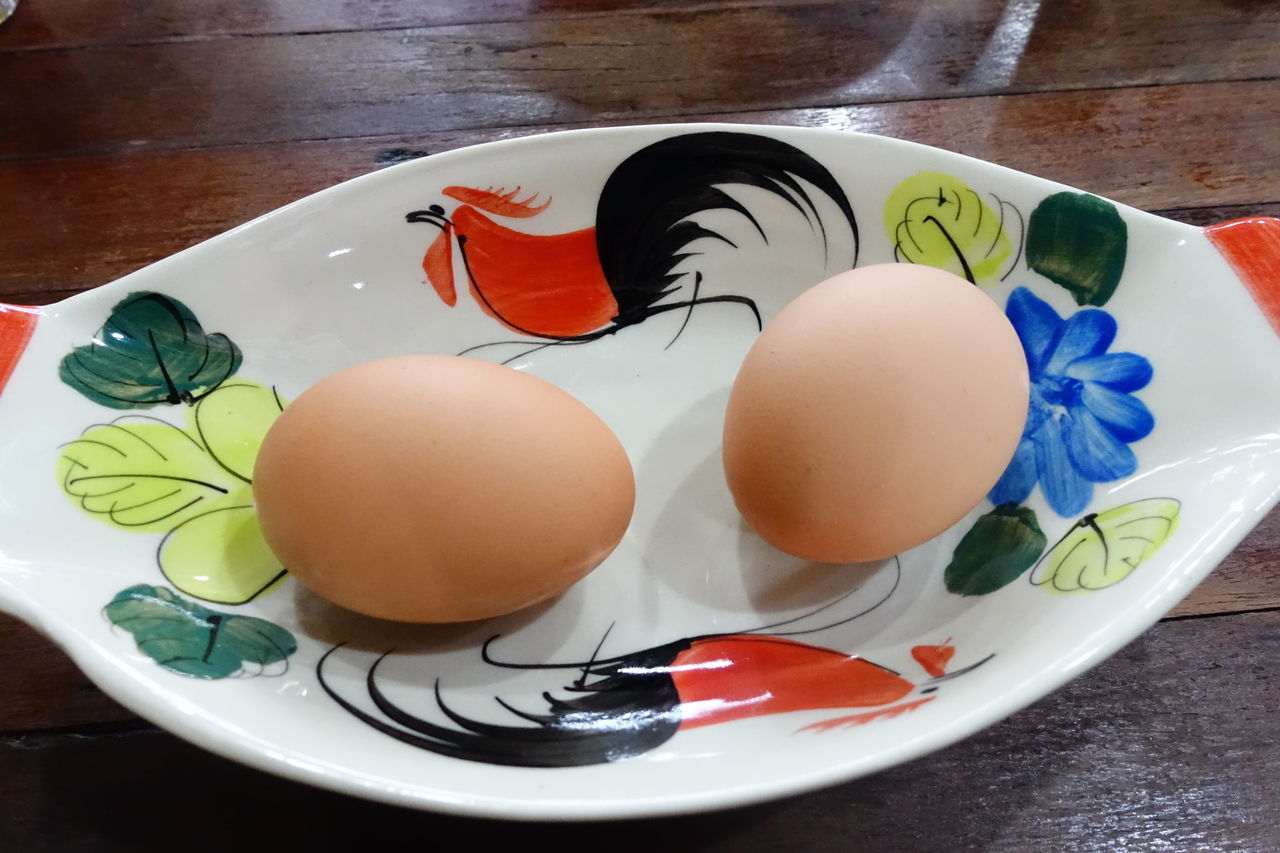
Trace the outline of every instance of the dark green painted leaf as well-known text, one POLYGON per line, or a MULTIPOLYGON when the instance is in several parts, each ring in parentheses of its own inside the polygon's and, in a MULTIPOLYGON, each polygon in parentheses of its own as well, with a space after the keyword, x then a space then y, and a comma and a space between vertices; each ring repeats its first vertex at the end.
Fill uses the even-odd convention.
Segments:
POLYGON ((952 593, 969 596, 991 593, 1010 583, 1033 565, 1044 550, 1047 540, 1040 528, 1033 509, 1012 503, 1005 503, 979 518, 958 544, 944 573, 945 586, 952 593))
POLYGON ((243 670, 246 664, 262 667, 285 660, 296 651, 296 640, 290 632, 271 622, 258 618, 217 612, 180 597, 170 589, 142 584, 122 590, 104 609, 110 621, 133 635, 139 649, 164 667, 182 674, 209 679, 225 678, 243 670))
POLYGON ((1031 214, 1027 229, 1026 258, 1032 269, 1070 291, 1079 305, 1102 306, 1111 298, 1123 273, 1127 251, 1127 227, 1114 205, 1096 196, 1081 193, 1061 192, 1045 198, 1031 214))
POLYGON ((223 334, 206 334, 193 313, 183 303, 155 292, 136 292, 117 304, 92 342, 74 349, 60 364, 59 375, 62 381, 98 404, 119 409, 146 408, 162 404, 190 403, 217 386, 237 371, 243 358, 237 346, 223 334))

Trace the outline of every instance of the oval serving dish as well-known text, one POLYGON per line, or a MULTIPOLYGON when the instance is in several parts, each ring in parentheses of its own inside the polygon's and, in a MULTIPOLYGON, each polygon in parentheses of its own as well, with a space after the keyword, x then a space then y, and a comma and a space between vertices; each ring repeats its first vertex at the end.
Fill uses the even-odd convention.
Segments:
POLYGON ((488 144, 405 163, 331 188, 102 287, 48 307, 0 306, 0 605, 54 639, 110 695, 156 724, 217 753, 300 781, 388 802, 461 814, 524 819, 594 819, 697 811, 765 800, 851 779, 943 747, 1026 706, 1122 647, 1186 595, 1275 503, 1279 483, 1280 221, 1257 218, 1199 230, 981 161, 897 140, 822 130, 732 125, 677 125, 577 131, 488 144), (489 622, 452 626, 386 625, 337 610, 300 589, 262 543, 250 495, 260 437, 291 397, 352 362, 412 352, 461 354, 508 363, 565 387, 599 413, 624 442, 637 473, 638 509, 624 542, 597 572, 549 605, 489 622), (770 549, 741 524, 723 481, 719 456, 721 418, 735 371, 762 325, 805 288, 845 268, 894 261, 938 265, 971 280, 1003 308, 1020 336, 1031 372, 1033 395, 1020 448, 990 497, 941 537, 882 563, 841 567, 809 565, 770 549))

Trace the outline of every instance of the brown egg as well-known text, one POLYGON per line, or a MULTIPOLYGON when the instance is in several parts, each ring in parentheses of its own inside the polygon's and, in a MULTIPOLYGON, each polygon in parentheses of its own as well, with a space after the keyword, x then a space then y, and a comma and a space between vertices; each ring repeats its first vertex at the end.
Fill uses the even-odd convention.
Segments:
POLYGON ((264 538, 289 571, 314 592, 342 606, 374 617, 411 622, 455 622, 501 615, 553 597, 598 566, 619 543, 629 523, 636 491, 628 457, 613 432, 585 404, 548 382, 504 366, 458 357, 419 355, 378 360, 348 368, 316 384, 285 409, 266 436, 255 465, 253 487, 264 538))
POLYGON ((822 562, 855 562, 882 558, 919 545, 956 523, 988 493, 1010 460, 1020 438, 1028 409, 1029 379, 1023 350, 1011 324, 988 296, 963 279, 932 267, 887 263, 846 272, 813 287, 788 305, 766 328, 745 359, 732 390, 725 418, 723 460, 729 488, 744 519, 764 539, 791 555, 822 562))

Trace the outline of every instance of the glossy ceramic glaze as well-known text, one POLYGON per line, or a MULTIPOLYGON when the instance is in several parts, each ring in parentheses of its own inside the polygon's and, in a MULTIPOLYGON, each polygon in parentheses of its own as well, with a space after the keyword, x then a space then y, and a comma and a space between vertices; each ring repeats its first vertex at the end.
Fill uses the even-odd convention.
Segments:
POLYGON ((696 125, 581 131, 479 146, 396 166, 325 191, 101 288, 47 308, 0 313, 0 605, 55 639, 106 692, 158 724, 210 750, 301 781, 410 806, 477 815, 539 819, 597 818, 687 812, 758 801, 853 778, 945 746, 1028 704, 1117 650, 1182 598, 1275 503, 1280 477, 1276 335, 1255 300, 1274 312, 1275 224, 1264 219, 1203 232, 996 166, 900 141, 820 130, 696 125), (573 392, 616 430, 637 472, 637 511, 622 545, 593 575, 550 604, 491 622, 441 627, 388 625, 340 611, 300 589, 262 547, 247 489, 260 436, 289 398, 344 366, 387 355, 464 352, 527 370, 573 392), (962 522, 923 546, 877 564, 837 567, 802 563, 764 545, 739 521, 721 474, 719 439, 729 386, 759 327, 806 287, 855 263, 896 261, 936 264, 968 277, 1007 311, 1027 350, 1034 393, 1022 448, 993 493, 962 522), (124 505, 116 495, 140 494, 158 479, 175 485, 124 505))

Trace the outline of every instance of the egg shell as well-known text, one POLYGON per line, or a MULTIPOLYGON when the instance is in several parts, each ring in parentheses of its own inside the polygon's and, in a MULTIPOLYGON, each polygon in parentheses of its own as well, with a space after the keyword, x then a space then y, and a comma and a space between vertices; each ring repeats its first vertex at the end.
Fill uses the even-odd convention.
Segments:
POLYGON ((411 622, 454 622, 486 618, 524 608, 560 593, 600 564, 622 539, 634 508, 635 486, 629 459, 614 433, 587 406, 551 383, 505 366, 460 357, 417 355, 371 361, 340 371, 308 389, 286 408, 267 434, 255 464, 253 488, 264 538, 288 570, 311 590, 341 606, 375 617, 411 622))
POLYGON ((885 263, 842 273, 804 292, 770 322, 748 354, 735 381, 726 410, 723 456, 727 484, 744 519, 762 538, 790 554, 815 561, 841 563, 880 559, 916 546, 947 529, 980 502, 1005 469, 1020 439, 1028 409, 1029 381, 1025 357, 1015 330, 992 300, 968 281, 932 267, 885 263))

